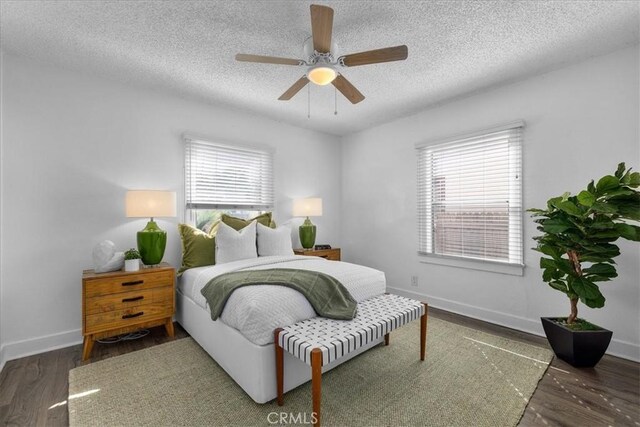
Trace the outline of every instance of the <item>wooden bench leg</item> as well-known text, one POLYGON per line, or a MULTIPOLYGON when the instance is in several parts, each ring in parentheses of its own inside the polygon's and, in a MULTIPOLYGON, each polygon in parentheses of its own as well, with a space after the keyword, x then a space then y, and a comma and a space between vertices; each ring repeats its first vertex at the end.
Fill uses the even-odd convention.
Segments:
POLYGON ((385 346, 388 346, 389 344, 389 336, 390 336, 388 332, 387 334, 385 334, 384 338, 385 346))
POLYGON ((318 427, 320 426, 321 391, 322 361, 322 351, 318 348, 314 348, 311 352, 312 385, 312 406, 313 410, 312 414, 313 426, 318 427))
POLYGON ((421 321, 420 338, 420 360, 423 361, 425 360, 426 348, 426 342, 427 322, 428 308, 428 304, 423 302, 425 313, 421 316, 420 323, 421 321))
POLYGON ((282 407, 283 404, 283 354, 283 350, 279 343, 279 335, 283 328, 277 328, 274 332, 274 343, 276 355, 276 366, 277 388, 277 404, 282 407))

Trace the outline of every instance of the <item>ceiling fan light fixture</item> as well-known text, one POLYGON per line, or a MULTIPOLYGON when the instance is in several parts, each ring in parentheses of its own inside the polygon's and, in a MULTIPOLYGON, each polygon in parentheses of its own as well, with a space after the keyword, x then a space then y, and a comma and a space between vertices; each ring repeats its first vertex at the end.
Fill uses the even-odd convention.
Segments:
POLYGON ((331 67, 321 64, 310 69, 307 74, 307 78, 314 84, 322 86, 330 84, 337 76, 337 72, 331 67))

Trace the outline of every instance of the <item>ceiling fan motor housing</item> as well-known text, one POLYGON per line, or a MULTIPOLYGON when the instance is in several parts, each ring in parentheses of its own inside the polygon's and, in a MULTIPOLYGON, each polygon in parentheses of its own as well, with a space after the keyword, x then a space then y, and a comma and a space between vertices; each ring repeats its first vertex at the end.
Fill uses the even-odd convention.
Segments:
POLYGON ((306 59, 307 64, 311 65, 316 63, 323 62, 329 64, 337 64, 336 60, 339 52, 337 43, 332 41, 331 46, 330 52, 316 52, 313 46, 313 40, 311 36, 304 41, 303 46, 303 52, 302 57, 306 59))

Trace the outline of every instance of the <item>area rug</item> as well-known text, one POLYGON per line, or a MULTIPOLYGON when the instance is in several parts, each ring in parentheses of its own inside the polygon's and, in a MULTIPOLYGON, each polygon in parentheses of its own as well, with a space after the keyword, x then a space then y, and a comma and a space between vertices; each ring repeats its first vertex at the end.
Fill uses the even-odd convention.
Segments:
MULTIPOLYGON (((495 336, 431 317, 428 326, 426 362, 419 362, 419 322, 415 322, 392 333, 390 346, 380 345, 322 375, 322 426, 501 426, 516 425, 552 358, 552 353, 547 349, 495 336)), ((267 426, 277 424, 309 424, 311 420, 311 395, 309 383, 285 394, 285 406, 279 408, 274 402, 255 404, 191 337, 179 340, 76 368, 69 372, 69 417, 71 426, 160 426, 165 425, 206 426, 267 426)))

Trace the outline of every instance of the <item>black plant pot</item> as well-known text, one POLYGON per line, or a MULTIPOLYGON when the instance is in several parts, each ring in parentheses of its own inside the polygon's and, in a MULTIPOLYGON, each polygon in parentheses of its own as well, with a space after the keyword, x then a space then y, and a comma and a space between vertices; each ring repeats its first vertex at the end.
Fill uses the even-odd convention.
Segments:
POLYGON ((612 338, 612 332, 603 328, 597 330, 579 331, 573 330, 561 324, 556 322, 556 318, 550 318, 542 317, 541 319, 544 330, 548 340, 556 356, 575 367, 592 367, 596 365, 605 353, 612 338))

